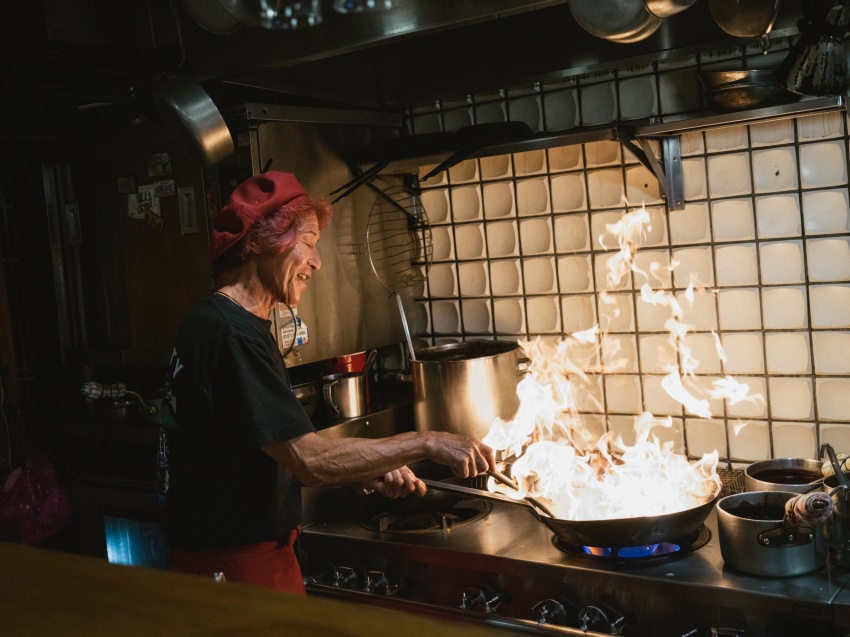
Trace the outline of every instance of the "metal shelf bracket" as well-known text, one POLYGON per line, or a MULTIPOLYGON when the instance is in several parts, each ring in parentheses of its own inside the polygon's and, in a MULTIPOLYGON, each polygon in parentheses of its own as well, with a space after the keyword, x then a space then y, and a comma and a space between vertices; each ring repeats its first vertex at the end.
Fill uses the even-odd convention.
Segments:
POLYGON ((681 144, 679 135, 670 135, 664 136, 659 139, 662 149, 663 164, 655 155, 647 137, 635 137, 632 131, 617 127, 617 140, 633 154, 643 166, 652 172, 658 180, 662 196, 667 202, 668 211, 676 211, 684 209, 684 185, 681 155, 681 144))

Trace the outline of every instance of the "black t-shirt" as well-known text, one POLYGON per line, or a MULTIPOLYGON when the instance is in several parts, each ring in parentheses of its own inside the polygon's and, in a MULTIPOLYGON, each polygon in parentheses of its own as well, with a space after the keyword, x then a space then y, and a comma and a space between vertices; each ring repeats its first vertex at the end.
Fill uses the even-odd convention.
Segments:
POLYGON ((315 429, 292 391, 285 365, 272 335, 270 321, 259 318, 222 295, 211 294, 193 308, 177 332, 168 381, 176 426, 165 429, 168 448, 168 490, 163 512, 163 528, 170 547, 188 550, 214 549, 281 539, 301 521, 300 485, 291 473, 262 451, 261 445, 291 439, 315 429))

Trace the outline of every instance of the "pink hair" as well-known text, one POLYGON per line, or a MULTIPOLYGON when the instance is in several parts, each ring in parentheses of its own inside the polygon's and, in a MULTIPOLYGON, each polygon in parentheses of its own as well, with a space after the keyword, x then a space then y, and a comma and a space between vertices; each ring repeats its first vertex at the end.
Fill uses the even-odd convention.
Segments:
POLYGON ((292 248, 295 244, 297 239, 296 231, 299 225, 298 221, 311 214, 316 214, 320 230, 324 229, 330 222, 333 213, 330 204, 325 200, 308 200, 290 206, 286 206, 258 221, 251 229, 245 238, 245 246, 243 250, 254 251, 261 254, 266 253, 280 253, 292 248))
POLYGON ((234 268, 245 262, 251 254, 278 254, 293 248, 297 240, 298 221, 311 214, 316 214, 320 231, 327 227, 333 215, 332 207, 326 199, 315 199, 309 198, 298 203, 283 207, 256 222, 242 239, 220 256, 213 264, 214 274, 234 268))

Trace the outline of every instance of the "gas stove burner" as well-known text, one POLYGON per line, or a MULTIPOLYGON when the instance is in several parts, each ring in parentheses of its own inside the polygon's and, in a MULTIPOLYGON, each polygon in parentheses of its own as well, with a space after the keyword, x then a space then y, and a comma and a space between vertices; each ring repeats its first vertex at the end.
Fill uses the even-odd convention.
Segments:
POLYGON ((449 531, 454 528, 472 523, 487 516, 493 506, 486 500, 471 498, 458 500, 438 509, 407 513, 395 513, 387 511, 381 511, 374 514, 363 516, 360 520, 360 525, 369 530, 384 533, 429 533, 443 531, 449 531))
POLYGON ((678 552, 682 549, 679 544, 668 542, 664 542, 643 546, 612 548, 606 548, 585 546, 581 549, 589 555, 600 557, 617 557, 625 559, 635 559, 665 555, 678 552))
POLYGON ((704 524, 689 536, 669 542, 663 542, 644 546, 626 547, 593 547, 576 545, 556 536, 553 537, 553 544, 560 550, 572 556, 615 561, 621 563, 633 563, 656 558, 676 557, 690 553, 702 547, 709 541, 711 534, 704 524))

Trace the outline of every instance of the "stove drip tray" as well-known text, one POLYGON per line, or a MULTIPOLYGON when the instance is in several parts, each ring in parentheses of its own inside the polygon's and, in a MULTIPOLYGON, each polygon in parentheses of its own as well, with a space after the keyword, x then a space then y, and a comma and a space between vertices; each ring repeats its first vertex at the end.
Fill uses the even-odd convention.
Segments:
POLYGON ((419 511, 382 511, 366 514, 360 518, 359 523, 365 528, 372 531, 384 533, 428 533, 444 531, 471 523, 486 517, 492 508, 491 503, 483 499, 471 498, 459 498, 436 508, 426 507, 419 511))
POLYGON ((674 541, 635 547, 593 547, 576 545, 556 536, 553 537, 553 544, 561 551, 573 556, 586 558, 592 560, 607 560, 622 563, 636 563, 657 558, 676 557, 690 553, 702 547, 710 540, 711 534, 704 524, 688 536, 674 541))

